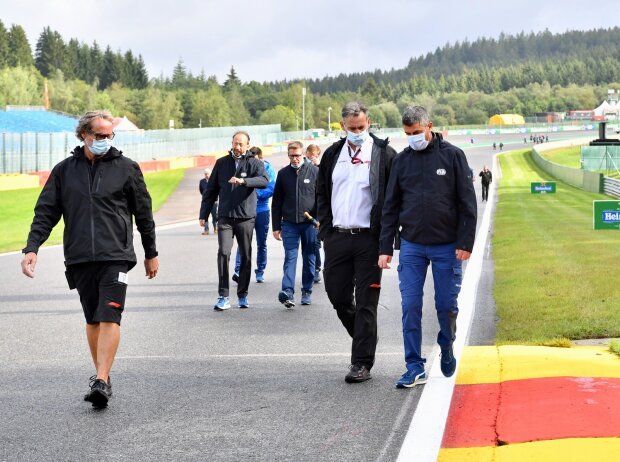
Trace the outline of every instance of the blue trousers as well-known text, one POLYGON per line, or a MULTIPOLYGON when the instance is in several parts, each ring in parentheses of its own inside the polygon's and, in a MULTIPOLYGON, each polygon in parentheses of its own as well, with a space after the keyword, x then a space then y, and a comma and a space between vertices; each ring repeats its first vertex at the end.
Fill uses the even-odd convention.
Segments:
MULTIPOLYGON (((257 259, 255 272, 257 276, 263 276, 267 262, 267 236, 269 232, 270 216, 270 212, 268 211, 257 213, 255 221, 255 232, 257 244, 257 259)), ((240 253, 238 248, 237 250, 235 268, 235 274, 239 274, 240 264, 240 253)))
POLYGON ((282 226, 281 235, 285 252, 285 257, 283 267, 282 290, 288 293, 292 296, 294 292, 297 262, 300 241, 303 262, 302 269, 302 291, 311 293, 315 274, 316 230, 310 222, 294 223, 283 221, 282 226))
POLYGON ((429 263, 432 269, 434 285, 436 314, 439 322, 439 332, 437 336, 437 342, 442 347, 447 347, 451 345, 455 338, 458 311, 457 298, 460 291, 462 280, 462 265, 455 255, 456 248, 454 243, 437 245, 422 245, 409 242, 401 238, 401 243, 398 270, 400 289, 402 301, 402 318, 405 358, 407 369, 422 365, 426 360, 422 356, 421 346, 422 340, 422 326, 423 290, 429 263))

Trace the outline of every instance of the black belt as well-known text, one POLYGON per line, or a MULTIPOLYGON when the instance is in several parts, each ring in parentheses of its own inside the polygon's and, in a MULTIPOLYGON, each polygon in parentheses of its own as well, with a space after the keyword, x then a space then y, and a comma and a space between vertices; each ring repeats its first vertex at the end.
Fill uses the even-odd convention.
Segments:
POLYGON ((357 234, 363 233, 370 232, 370 228, 346 228, 334 227, 334 228, 338 233, 357 234))

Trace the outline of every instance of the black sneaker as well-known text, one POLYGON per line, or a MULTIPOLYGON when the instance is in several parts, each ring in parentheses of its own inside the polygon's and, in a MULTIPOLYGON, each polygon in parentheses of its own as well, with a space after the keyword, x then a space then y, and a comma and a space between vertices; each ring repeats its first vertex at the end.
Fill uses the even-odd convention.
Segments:
POLYGON ((240 282, 239 281, 239 275, 237 273, 233 273, 232 278, 232 280, 236 283, 240 282))
MULTIPOLYGON (((92 388, 93 385, 96 380, 96 375, 94 375, 89 378, 89 388, 93 389, 92 388)), ((112 377, 108 376, 108 382, 109 396, 112 397, 112 389, 111 378, 112 377)), ((84 395, 84 401, 89 401, 89 399, 90 391, 84 395)))
POLYGON ((86 400, 92 403, 93 407, 100 408, 105 408, 111 395, 111 387, 104 381, 100 379, 96 379, 93 384, 86 400))
POLYGON ((350 383, 358 383, 366 381, 372 378, 370 374, 370 370, 364 365, 352 364, 350 367, 349 373, 345 376, 345 382, 350 383))
POLYGON ((448 347, 441 347, 441 354, 440 365, 442 373, 446 377, 450 377, 454 374, 456 367, 456 359, 454 358, 452 344, 448 347))
POLYGON ((278 301, 284 305, 286 309, 291 309, 296 306, 295 305, 294 301, 291 295, 285 291, 280 291, 278 295, 278 301))

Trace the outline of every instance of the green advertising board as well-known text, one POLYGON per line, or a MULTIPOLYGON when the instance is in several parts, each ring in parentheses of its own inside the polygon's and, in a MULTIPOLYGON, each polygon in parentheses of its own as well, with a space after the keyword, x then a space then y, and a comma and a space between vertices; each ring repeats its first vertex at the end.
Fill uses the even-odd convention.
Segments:
POLYGON ((548 182, 531 182, 531 194, 539 194, 556 193, 556 181, 550 181, 548 182))
POLYGON ((594 200, 593 203, 593 228, 596 230, 610 230, 608 229, 616 230, 620 229, 620 201, 594 200))

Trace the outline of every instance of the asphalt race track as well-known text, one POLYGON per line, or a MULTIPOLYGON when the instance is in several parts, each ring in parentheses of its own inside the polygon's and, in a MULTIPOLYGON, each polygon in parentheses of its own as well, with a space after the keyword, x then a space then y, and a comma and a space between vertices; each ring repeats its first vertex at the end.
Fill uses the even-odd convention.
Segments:
MULTIPOLYGON (((277 302, 283 258, 282 244, 269 237, 269 264, 264 284, 250 283, 250 310, 237 309, 233 282, 232 309, 216 313, 212 307, 217 297, 216 236, 202 236, 196 223, 159 228, 160 274, 152 281, 146 279, 140 264, 131 271, 120 349, 112 373, 114 395, 107 410, 95 411, 83 400, 93 368, 85 339, 83 317, 77 294, 67 289, 61 247, 41 249, 34 281, 22 276, 19 266, 21 254, 0 255, 0 461, 61 460, 74 461, 91 459, 144 461, 177 460, 235 461, 239 460, 322 461, 396 460, 422 389, 396 390, 393 384, 404 371, 400 303, 396 265, 384 272, 379 311, 379 341, 372 381, 348 386, 344 381, 350 355, 350 339, 329 304, 322 284, 314 286, 313 305, 288 311, 277 302)), ((494 310, 492 296, 492 260, 489 252, 479 289, 471 339, 474 344, 492 344, 494 339, 494 310)), ((484 164, 492 165, 492 136, 477 136, 470 147, 468 136, 449 139, 464 148, 477 179, 475 189, 480 202, 480 183, 477 175, 484 164)), ((434 351, 437 328, 434 312, 432 283, 429 275, 425 298, 424 351, 429 358, 434 351)), ((523 147, 523 135, 503 135, 504 151, 523 147)), ((403 138, 392 142, 398 151, 406 144, 403 138)), ((479 216, 486 205, 479 202, 479 216)), ((138 243, 139 262, 143 257, 138 243)))

